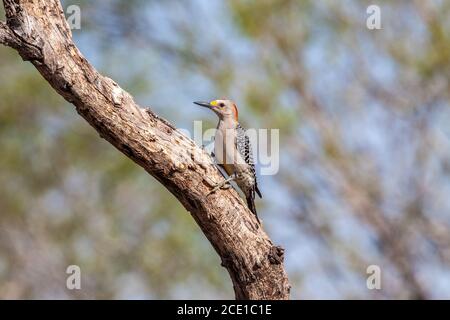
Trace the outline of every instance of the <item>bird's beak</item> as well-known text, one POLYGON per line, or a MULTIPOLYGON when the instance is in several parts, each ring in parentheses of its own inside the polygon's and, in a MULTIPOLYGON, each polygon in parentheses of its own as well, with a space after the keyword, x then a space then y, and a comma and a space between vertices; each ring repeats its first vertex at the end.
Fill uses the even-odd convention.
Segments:
POLYGON ((204 102, 198 101, 200 102, 194 102, 194 104, 198 104, 197 105, 211 109, 214 107, 208 102, 204 102))

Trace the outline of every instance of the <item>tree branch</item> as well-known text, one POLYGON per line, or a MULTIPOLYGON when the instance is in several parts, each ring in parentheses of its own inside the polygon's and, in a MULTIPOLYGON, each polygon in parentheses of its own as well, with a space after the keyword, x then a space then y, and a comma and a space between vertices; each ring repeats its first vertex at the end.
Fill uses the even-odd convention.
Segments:
POLYGON ((253 216, 235 190, 221 190, 205 198, 213 183, 221 181, 222 177, 214 166, 209 156, 191 140, 182 134, 172 125, 149 110, 141 108, 135 103, 131 95, 118 86, 113 80, 98 73, 83 56, 73 42, 70 29, 65 19, 60 2, 56 0, 3 0, 8 24, 0 23, 0 42, 17 50, 22 58, 30 61, 53 88, 76 108, 77 112, 95 128, 99 134, 162 183, 182 204, 191 214, 222 259, 222 264, 228 271, 231 277, 237 299, 288 299, 290 287, 283 265, 283 249, 274 245, 253 216))
POLYGON ((9 46, 13 46, 11 41, 12 41, 13 36, 12 38, 11 32, 7 25, 3 22, 0 21, 0 43, 9 46))

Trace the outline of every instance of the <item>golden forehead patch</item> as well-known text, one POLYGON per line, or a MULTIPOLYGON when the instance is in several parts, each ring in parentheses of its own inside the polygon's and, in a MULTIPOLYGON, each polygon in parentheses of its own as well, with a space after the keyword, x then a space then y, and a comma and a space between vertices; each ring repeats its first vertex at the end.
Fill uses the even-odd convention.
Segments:
POLYGON ((214 100, 210 102, 210 105, 215 106, 217 106, 218 103, 217 100, 214 100))

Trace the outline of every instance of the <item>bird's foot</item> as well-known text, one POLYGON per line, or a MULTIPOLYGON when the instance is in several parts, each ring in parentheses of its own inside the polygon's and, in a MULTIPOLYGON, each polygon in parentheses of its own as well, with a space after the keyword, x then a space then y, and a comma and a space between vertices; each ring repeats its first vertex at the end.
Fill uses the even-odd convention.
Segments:
POLYGON ((206 197, 220 189, 228 189, 233 186, 229 183, 235 179, 235 175, 234 174, 225 179, 218 183, 211 183, 211 181, 205 177, 205 179, 204 179, 213 189, 207 193, 206 197))
POLYGON ((220 189, 229 189, 231 186, 232 185, 228 182, 231 181, 227 179, 215 185, 213 189, 207 193, 209 194, 205 195, 208 196, 213 193, 220 189))

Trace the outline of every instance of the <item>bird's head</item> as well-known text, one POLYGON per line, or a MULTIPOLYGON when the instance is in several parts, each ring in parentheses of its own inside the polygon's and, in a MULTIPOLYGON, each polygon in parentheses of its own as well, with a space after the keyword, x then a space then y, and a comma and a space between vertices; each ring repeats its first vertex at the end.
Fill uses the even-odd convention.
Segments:
POLYGON ((221 120, 228 118, 235 119, 233 120, 238 121, 238 110, 236 105, 233 101, 229 100, 214 100, 210 102, 193 102, 196 104, 200 106, 208 108, 215 112, 221 120))

